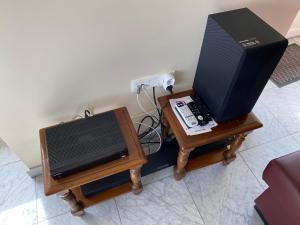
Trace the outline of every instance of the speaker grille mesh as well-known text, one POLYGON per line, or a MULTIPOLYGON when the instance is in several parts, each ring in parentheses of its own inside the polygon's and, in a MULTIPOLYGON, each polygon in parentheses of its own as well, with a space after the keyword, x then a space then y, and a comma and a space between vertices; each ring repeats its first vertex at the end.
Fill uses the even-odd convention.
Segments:
POLYGON ((46 129, 46 143, 48 151, 50 170, 55 171, 55 173, 61 173, 70 168, 75 168, 76 165, 81 166, 109 157, 128 150, 114 112, 111 111, 88 118, 78 120, 46 129))

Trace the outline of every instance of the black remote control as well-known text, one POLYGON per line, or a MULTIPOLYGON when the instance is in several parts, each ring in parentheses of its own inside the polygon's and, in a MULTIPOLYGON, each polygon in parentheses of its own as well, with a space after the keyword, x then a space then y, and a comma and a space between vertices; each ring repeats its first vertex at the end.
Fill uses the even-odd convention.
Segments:
POLYGON ((200 126, 203 126, 207 124, 212 120, 212 116, 211 116, 210 112, 207 107, 204 103, 200 98, 196 96, 192 96, 193 101, 187 104, 187 105, 190 109, 193 114, 194 114, 198 121, 200 126))

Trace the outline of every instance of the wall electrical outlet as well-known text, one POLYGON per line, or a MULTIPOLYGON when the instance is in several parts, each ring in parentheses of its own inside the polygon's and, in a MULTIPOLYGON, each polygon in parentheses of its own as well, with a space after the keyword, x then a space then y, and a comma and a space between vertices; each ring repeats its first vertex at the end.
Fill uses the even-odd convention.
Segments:
POLYGON ((174 74, 174 70, 173 72, 161 74, 156 74, 148 76, 147 76, 137 79, 131 81, 131 91, 134 93, 138 93, 142 85, 144 85, 145 88, 149 87, 153 87, 164 86, 164 84, 167 84, 174 85, 175 81, 174 74))

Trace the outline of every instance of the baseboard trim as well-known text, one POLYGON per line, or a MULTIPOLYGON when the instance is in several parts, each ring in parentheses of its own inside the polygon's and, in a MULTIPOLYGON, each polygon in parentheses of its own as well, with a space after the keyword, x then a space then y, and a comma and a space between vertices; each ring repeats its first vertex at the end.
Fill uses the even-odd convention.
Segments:
POLYGON ((295 37, 300 36, 300 28, 293 28, 295 29, 290 29, 286 35, 286 38, 291 38, 295 37))
POLYGON ((32 167, 34 168, 29 168, 29 170, 27 172, 28 175, 33 178, 37 176, 42 175, 42 166, 40 165, 41 166, 32 167))

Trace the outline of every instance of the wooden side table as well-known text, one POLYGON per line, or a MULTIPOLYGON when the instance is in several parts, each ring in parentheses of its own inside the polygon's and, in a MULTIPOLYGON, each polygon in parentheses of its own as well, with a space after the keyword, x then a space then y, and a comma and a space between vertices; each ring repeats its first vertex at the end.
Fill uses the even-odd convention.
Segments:
MULTIPOLYGON (((114 111, 122 132, 124 138, 128 148, 128 155, 127 157, 112 161, 108 163, 102 164, 66 177, 56 180, 51 177, 50 173, 47 148, 45 137, 45 128, 40 130, 40 137, 41 149, 45 195, 58 194, 69 204, 72 214, 78 216, 84 214, 84 206, 83 202, 87 202, 91 206, 91 200, 85 200, 82 196, 78 196, 83 201, 80 201, 76 198, 75 193, 78 195, 79 186, 101 179, 108 176, 128 170, 130 170, 130 175, 132 183, 132 190, 136 195, 142 191, 142 184, 140 178, 141 177, 140 172, 142 165, 146 163, 146 159, 127 109, 124 107, 114 110, 114 111)), ((113 194, 106 194, 108 195, 112 195, 127 191, 126 187, 123 186, 121 192, 118 191, 113 194)))
POLYGON ((163 112, 163 120, 166 128, 164 130, 163 137, 167 136, 169 128, 171 128, 179 144, 179 149, 177 163, 174 169, 174 176, 176 180, 180 180, 185 174, 185 169, 190 170, 221 161, 226 165, 233 161, 236 157, 235 153, 241 145, 248 133, 258 128, 262 127, 262 124, 252 112, 247 115, 234 120, 219 124, 219 125, 213 128, 211 132, 188 137, 176 117, 169 103, 169 99, 184 97, 193 94, 192 90, 186 91, 158 98, 158 100, 163 112), (189 161, 188 159, 190 154, 195 148, 226 139, 227 138, 231 141, 227 148, 214 151, 189 161))

